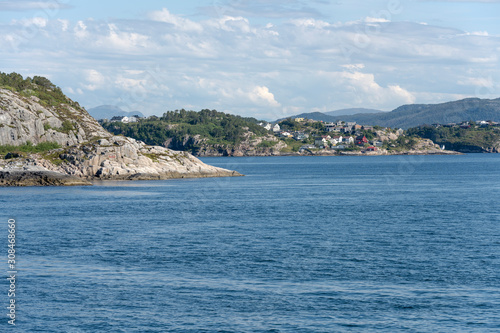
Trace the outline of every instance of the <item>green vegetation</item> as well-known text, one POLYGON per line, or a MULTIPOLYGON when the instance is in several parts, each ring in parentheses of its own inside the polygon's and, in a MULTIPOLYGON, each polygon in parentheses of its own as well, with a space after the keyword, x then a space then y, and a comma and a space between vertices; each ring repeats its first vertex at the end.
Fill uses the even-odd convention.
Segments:
POLYGON ((385 148, 390 151, 402 151, 411 150, 415 148, 418 143, 418 139, 416 137, 410 136, 400 136, 395 140, 391 140, 385 143, 384 144, 384 148, 385 148))
POLYGON ((162 117, 150 117, 135 123, 108 122, 103 124, 103 127, 116 135, 120 134, 141 140, 150 145, 163 145, 165 141, 170 140, 180 148, 196 153, 201 147, 201 143, 194 140, 188 140, 198 134, 205 144, 218 145, 225 147, 232 147, 238 144, 244 140, 247 133, 251 132, 253 137, 267 135, 269 132, 257 124, 257 120, 253 118, 246 118, 239 116, 227 114, 213 110, 204 109, 199 112, 193 111, 183 110, 170 111, 166 112, 162 117))
POLYGON ((422 126, 406 130, 407 135, 413 135, 431 140, 437 144, 444 145, 448 149, 460 151, 473 149, 475 147, 479 150, 486 148, 493 147, 496 143, 500 141, 500 128, 491 126, 479 127, 478 128, 473 122, 471 128, 462 128, 458 126, 452 127, 446 127, 422 126))
POLYGON ((281 150, 282 152, 287 153, 294 152, 298 152, 300 148, 300 147, 304 145, 304 143, 303 141, 299 141, 289 138, 285 138, 287 139, 283 139, 287 145, 288 146, 281 150))
POLYGON ((59 131, 67 134, 71 131, 74 130, 74 126, 72 122, 68 120, 64 120, 66 121, 63 121, 61 128, 60 127, 59 131))
POLYGON ((277 142, 265 140, 264 140, 258 144, 257 147, 260 148, 269 148, 274 146, 278 143, 277 142))
POLYGON ((59 144, 51 142, 45 142, 34 145, 28 141, 26 144, 18 146, 8 145, 0 145, 0 155, 4 155, 8 153, 15 153, 21 155, 24 153, 41 153, 49 151, 55 149, 62 148, 59 144))
POLYGON ((8 89, 14 92, 19 92, 22 96, 27 97, 35 96, 40 99, 40 103, 45 106, 59 106, 61 103, 68 104, 75 107, 79 107, 78 103, 72 101, 66 97, 60 88, 55 85, 49 80, 47 78, 38 76, 23 78, 23 76, 17 73, 13 73, 7 74, 0 71, 0 88, 8 89))

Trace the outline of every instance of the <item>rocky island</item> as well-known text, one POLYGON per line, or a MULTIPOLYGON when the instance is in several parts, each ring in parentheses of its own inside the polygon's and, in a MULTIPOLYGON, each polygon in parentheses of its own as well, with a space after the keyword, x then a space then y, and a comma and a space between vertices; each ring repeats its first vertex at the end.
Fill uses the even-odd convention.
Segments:
POLYGON ((92 180, 140 180, 184 178, 242 176, 237 172, 208 165, 186 152, 179 152, 163 147, 147 145, 140 141, 120 135, 113 135, 108 132, 77 103, 64 96, 60 89, 44 78, 38 77, 23 79, 15 74, 2 74, 3 82, 0 82, 0 145, 3 151, 0 161, 0 186, 53 185, 90 185, 92 180))

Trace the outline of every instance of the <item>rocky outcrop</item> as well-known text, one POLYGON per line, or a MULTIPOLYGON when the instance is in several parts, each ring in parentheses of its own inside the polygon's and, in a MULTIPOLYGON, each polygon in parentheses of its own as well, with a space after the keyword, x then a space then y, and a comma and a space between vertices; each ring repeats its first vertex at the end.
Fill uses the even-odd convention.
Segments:
POLYGON ((236 176, 242 176, 236 172, 207 165, 186 152, 177 152, 167 148, 147 145, 134 139, 121 136, 114 136, 102 128, 84 109, 66 104, 48 107, 36 97, 25 97, 9 90, 0 89, 0 145, 21 145, 29 142, 36 144, 43 142, 57 142, 62 148, 39 154, 11 154, 9 159, 0 159, 0 171, 3 175, 3 185, 21 184, 44 185, 71 185, 79 183, 74 179, 80 179, 81 185, 88 184, 85 180, 100 179, 110 180, 155 179, 236 176))
POLYGON ((172 149, 183 151, 193 151, 194 154, 199 157, 213 157, 232 156, 236 157, 249 156, 278 156, 282 155, 281 151, 288 146, 286 143, 280 140, 275 135, 257 136, 249 131, 244 135, 244 139, 236 145, 232 146, 217 144, 211 144, 207 143, 208 140, 198 135, 193 136, 187 135, 180 139, 174 138, 167 140, 163 143, 163 146, 172 149), (262 146, 262 142, 266 142, 268 146, 262 146))
POLYGON ((50 171, 34 171, 27 170, 23 171, 0 171, 0 186, 81 186, 92 185, 90 182, 78 177, 72 176, 50 171))
POLYGON ((5 89, 0 89, 0 144, 5 145, 21 145, 29 141, 35 144, 43 142, 55 142, 63 146, 70 146, 86 142, 98 137, 106 137, 111 135, 105 130, 82 108, 76 108, 67 104, 61 104, 56 107, 46 107, 36 96, 26 97, 5 89))

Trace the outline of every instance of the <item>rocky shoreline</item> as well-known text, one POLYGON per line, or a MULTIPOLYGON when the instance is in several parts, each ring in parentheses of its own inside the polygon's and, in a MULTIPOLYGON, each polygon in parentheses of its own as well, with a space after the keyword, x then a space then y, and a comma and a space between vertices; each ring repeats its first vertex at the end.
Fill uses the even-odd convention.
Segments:
POLYGON ((0 158, 0 186, 70 186, 91 185, 92 180, 151 180, 181 178, 229 177, 243 176, 237 172, 208 165, 186 152, 181 152, 158 146, 150 146, 141 141, 119 135, 113 135, 106 130, 82 108, 68 99, 68 104, 63 103, 56 106, 48 106, 36 97, 26 97, 18 93, 0 88, 0 146, 11 147, 11 152, 0 158), (12 149, 28 143, 30 147, 43 143, 52 143, 61 148, 35 153, 12 149))
POLYGON ((301 152, 284 152, 274 151, 266 153, 244 152, 236 154, 204 154, 199 157, 262 157, 285 156, 379 156, 402 155, 463 155, 464 153, 453 151, 436 149, 428 150, 417 150, 395 151, 379 150, 381 151, 340 151, 328 150, 322 149, 324 150, 308 150, 301 152))
MULTIPOLYGON (((52 171, 33 171, 28 170, 16 171, 0 171, 0 187, 14 187, 37 186, 92 186, 94 180, 103 180, 98 178, 88 180, 78 177, 52 171)), ((126 177, 117 177, 107 180, 121 180, 125 181, 132 180, 160 180, 186 178, 228 177, 243 176, 235 171, 230 171, 209 174, 205 173, 193 173, 188 175, 174 172, 162 175, 146 174, 136 174, 126 177)))
POLYGON ((88 181, 75 176, 65 175, 57 172, 49 171, 0 171, 0 186, 4 187, 11 186, 17 187, 32 186, 88 186, 93 184, 88 181))

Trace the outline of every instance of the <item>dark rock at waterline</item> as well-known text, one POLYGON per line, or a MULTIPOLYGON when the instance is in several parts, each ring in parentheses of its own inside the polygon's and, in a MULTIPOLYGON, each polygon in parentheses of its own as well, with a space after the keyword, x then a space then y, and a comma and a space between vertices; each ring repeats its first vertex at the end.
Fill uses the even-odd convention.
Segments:
POLYGON ((81 178, 50 171, 0 171, 0 186, 77 186, 92 185, 91 183, 81 178))

